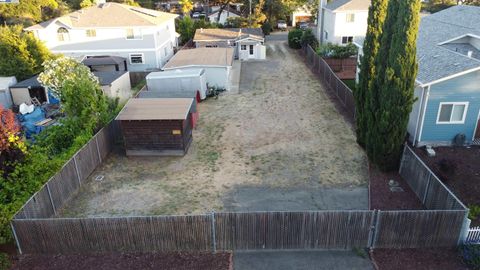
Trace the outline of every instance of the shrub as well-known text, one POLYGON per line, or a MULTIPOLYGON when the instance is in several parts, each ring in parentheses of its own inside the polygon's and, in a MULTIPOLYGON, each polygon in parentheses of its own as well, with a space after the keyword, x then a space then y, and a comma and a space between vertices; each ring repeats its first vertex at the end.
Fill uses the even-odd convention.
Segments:
POLYGON ((272 30, 272 26, 269 21, 266 21, 262 26, 262 30, 265 35, 269 35, 270 34, 272 30))
POLYGON ((312 30, 313 29, 308 29, 303 32, 301 40, 301 44, 304 46, 309 45, 314 49, 315 49, 318 47, 318 43, 317 39, 314 34, 312 30))
POLYGON ((443 158, 437 163, 442 173, 448 175, 452 175, 454 174, 456 169, 456 165, 450 160, 443 158))
POLYGON ((464 262, 465 264, 475 270, 479 270, 480 268, 480 245, 472 243, 466 243, 460 247, 461 254, 464 262))
POLYGON ((10 268, 11 267, 11 263, 10 259, 8 255, 4 253, 0 253, 0 270, 6 270, 10 268))
POLYGON ((351 56, 357 55, 358 51, 358 49, 354 44, 350 43, 346 45, 345 46, 328 43, 329 44, 319 46, 317 49, 317 54, 323 57, 330 58, 347 58, 351 56))
POLYGON ((299 29, 293 29, 289 31, 288 36, 288 44, 290 48, 296 49, 300 49, 301 47, 301 40, 303 35, 303 31, 299 29))
POLYGON ((469 217, 472 221, 473 220, 477 219, 480 215, 480 205, 471 204, 470 206, 469 204, 469 209, 470 209, 469 213, 469 217))

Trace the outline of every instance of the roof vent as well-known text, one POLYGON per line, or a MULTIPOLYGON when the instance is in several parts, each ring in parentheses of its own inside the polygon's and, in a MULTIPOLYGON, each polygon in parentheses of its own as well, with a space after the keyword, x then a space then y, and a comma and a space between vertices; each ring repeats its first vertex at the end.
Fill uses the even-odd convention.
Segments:
POLYGON ((203 33, 203 28, 200 28, 200 32, 203 33))
POLYGON ((433 55, 433 58, 438 58, 440 56, 438 55, 433 55))
POLYGON ((457 62, 452 65, 456 66, 459 66, 460 64, 457 62))
POLYGON ((473 53, 474 52, 470 50, 467 52, 467 56, 470 58, 472 58, 473 53))

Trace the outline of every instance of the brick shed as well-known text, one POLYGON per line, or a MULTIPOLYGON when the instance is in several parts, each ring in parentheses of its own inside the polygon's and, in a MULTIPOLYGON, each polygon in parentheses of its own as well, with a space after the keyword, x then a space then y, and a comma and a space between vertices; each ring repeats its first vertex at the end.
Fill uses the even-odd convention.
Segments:
POLYGON ((192 140, 192 131, 191 110, 194 99, 190 98, 138 98, 134 99, 130 99, 115 120, 120 121, 127 156, 174 156, 185 155, 192 140))

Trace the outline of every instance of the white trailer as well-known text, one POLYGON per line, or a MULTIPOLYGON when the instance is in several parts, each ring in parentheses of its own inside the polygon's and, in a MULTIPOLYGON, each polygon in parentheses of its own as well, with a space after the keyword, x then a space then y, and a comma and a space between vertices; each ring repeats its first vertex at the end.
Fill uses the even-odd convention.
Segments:
POLYGON ((205 69, 191 69, 187 70, 174 70, 158 72, 152 72, 146 76, 147 87, 148 91, 155 92, 163 97, 178 98, 196 98, 198 94, 202 100, 206 98, 207 92, 207 86, 205 73, 205 69))

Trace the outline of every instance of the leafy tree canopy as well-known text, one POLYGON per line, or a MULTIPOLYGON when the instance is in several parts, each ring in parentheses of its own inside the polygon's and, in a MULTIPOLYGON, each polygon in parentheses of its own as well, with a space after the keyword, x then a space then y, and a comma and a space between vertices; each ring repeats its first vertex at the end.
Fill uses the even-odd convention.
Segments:
POLYGON ((15 76, 19 81, 30 77, 35 74, 39 73, 43 70, 42 63, 46 60, 52 57, 52 55, 47 48, 30 33, 28 32, 23 32, 21 26, 2 26, 0 29, 0 60, 0 76, 15 76))

